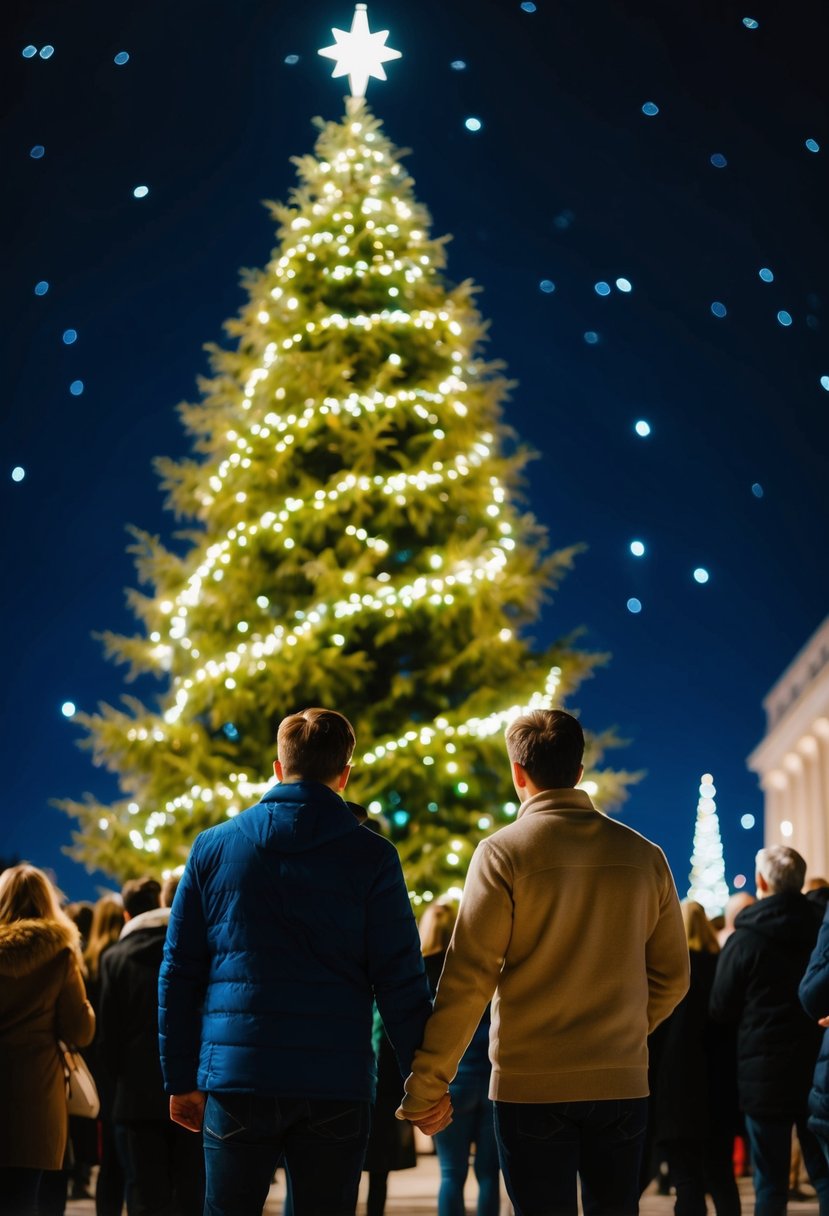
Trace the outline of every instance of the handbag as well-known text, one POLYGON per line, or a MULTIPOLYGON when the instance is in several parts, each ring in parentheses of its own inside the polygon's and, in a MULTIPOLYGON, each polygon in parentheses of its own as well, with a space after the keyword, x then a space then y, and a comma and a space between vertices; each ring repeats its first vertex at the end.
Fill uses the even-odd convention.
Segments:
POLYGON ((69 1048, 63 1041, 58 1041, 58 1047, 62 1057, 66 1085, 68 1115, 96 1119, 100 1110, 100 1101, 95 1082, 87 1065, 80 1053, 69 1048))

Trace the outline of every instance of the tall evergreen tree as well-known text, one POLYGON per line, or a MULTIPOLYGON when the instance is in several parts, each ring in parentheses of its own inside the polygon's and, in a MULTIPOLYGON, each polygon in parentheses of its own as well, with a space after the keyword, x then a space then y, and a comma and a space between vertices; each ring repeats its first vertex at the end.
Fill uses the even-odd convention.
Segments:
POLYGON ((691 861, 690 885, 687 898, 700 903, 709 917, 719 916, 724 910, 729 893, 725 875, 725 867, 719 821, 715 799, 716 791, 712 775, 705 773, 701 778, 691 861))
MULTIPOLYGON (((128 594, 140 627, 135 636, 105 635, 108 654, 128 666, 130 677, 158 676, 162 687, 153 707, 134 697, 79 717, 96 762, 117 774, 123 796, 109 806, 92 797, 62 805, 80 820, 74 855, 121 877, 182 864, 195 834, 253 802, 268 782, 278 722, 286 714, 316 703, 338 708, 353 720, 358 739, 351 795, 383 814, 399 844, 413 891, 441 890, 462 874, 476 841, 515 813, 502 738, 504 724, 523 707, 562 704, 598 660, 563 643, 534 649, 525 635, 546 597, 572 562, 574 549, 546 554, 544 530, 517 506, 526 454, 501 419, 508 382, 482 354, 485 331, 470 281, 453 287, 444 279, 445 241, 430 236, 430 221, 394 148, 364 102, 351 100, 341 122, 320 121, 315 153, 295 160, 299 181, 287 206, 271 204, 279 242, 266 269, 244 274, 247 302, 226 328, 234 344, 210 349, 212 376, 200 383, 201 401, 179 407, 196 454, 191 459, 157 461, 169 508, 192 524, 179 551, 136 529, 134 550, 141 589, 128 594)), ((606 770, 589 775, 604 807, 620 799, 627 776, 606 770)), ((599 764, 610 735, 594 740, 591 760, 599 764)))

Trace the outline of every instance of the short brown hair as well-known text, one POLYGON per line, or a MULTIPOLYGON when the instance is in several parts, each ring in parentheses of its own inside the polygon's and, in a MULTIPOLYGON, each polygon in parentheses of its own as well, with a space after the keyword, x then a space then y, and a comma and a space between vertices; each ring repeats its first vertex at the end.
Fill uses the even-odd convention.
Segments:
POLYGON ((309 708, 284 718, 278 729, 277 742, 278 756, 286 777, 328 783, 340 774, 350 763, 356 743, 355 733, 349 721, 341 713, 323 708, 309 708))
POLYGON ((160 905, 161 887, 159 881, 149 875, 136 879, 128 880, 122 888, 121 894, 124 910, 131 917, 135 917, 145 912, 157 909, 160 905))
POLYGON ((578 779, 584 751, 584 735, 581 725, 575 717, 561 710, 537 710, 513 720, 506 732, 506 744, 510 761, 519 764, 539 789, 562 789, 574 787, 578 779))

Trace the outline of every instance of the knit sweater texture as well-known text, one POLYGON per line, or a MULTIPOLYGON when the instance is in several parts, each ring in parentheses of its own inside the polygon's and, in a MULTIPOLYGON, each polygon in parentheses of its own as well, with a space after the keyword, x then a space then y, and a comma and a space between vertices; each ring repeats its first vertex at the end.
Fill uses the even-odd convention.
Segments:
POLYGON ((639 834, 595 809, 586 792, 567 789, 542 791, 523 803, 516 820, 478 845, 469 870, 457 924, 439 985, 434 1010, 407 1082, 403 1109, 411 1114, 427 1108, 444 1095, 488 1002, 492 1000, 490 1098, 506 1102, 537 1103, 642 1097, 647 1095, 647 1036, 679 1003, 689 986, 689 953, 674 882, 662 850, 639 834))

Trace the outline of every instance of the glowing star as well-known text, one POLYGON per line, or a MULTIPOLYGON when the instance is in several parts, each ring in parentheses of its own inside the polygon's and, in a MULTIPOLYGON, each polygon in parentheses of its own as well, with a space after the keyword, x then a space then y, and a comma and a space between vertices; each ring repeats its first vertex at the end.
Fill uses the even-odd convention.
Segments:
POLYGON ((348 76, 351 96, 355 98, 364 97, 369 78, 383 80, 387 79, 382 63, 402 57, 401 53, 384 45, 390 31, 369 32, 366 4, 357 4, 350 31, 332 28, 335 44, 319 50, 318 54, 336 61, 336 66, 332 74, 333 78, 348 76))

